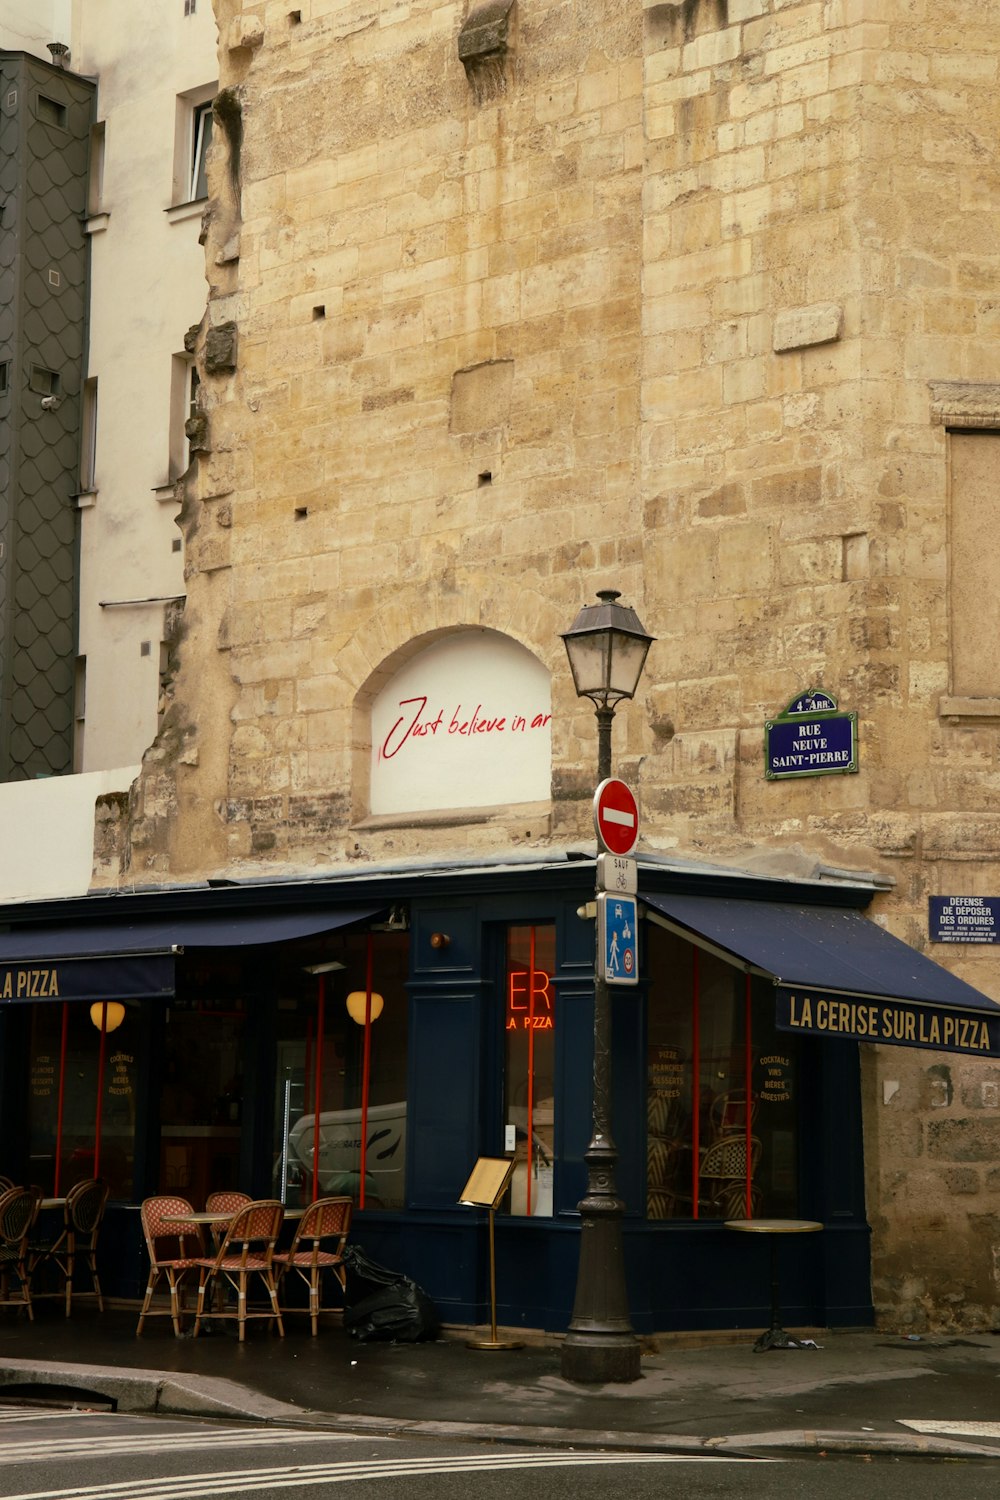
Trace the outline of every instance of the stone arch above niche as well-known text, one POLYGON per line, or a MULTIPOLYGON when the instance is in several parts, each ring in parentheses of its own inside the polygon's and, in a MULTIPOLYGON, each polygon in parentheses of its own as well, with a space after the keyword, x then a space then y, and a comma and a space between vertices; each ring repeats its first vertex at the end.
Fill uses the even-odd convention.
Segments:
POLYGON ((499 631, 467 627, 439 635, 407 657, 371 698, 369 711, 370 749, 368 810, 371 816, 402 816, 547 801, 551 792, 551 681, 548 669, 528 649, 499 631))

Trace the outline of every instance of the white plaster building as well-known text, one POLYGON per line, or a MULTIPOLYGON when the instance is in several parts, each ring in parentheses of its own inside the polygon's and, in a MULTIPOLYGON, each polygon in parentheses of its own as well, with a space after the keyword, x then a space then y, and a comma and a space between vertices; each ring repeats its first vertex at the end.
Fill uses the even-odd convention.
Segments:
MULTIPOLYGON (((43 60, 57 83, 59 68, 90 82, 94 89, 83 229, 90 251, 82 378, 64 388, 66 404, 77 403, 72 436, 78 432, 79 473, 56 480, 56 503, 78 507, 76 662, 64 661, 67 682, 72 681, 72 763, 8 769, 0 793, 0 808, 6 828, 34 857, 8 865, 1 892, 8 899, 85 891, 91 880, 94 796, 109 790, 126 791, 156 730, 164 615, 185 590, 176 483, 188 462, 184 426, 191 398, 192 366, 184 345, 186 331, 201 320, 205 304, 204 250, 198 241, 206 191, 204 168, 211 137, 211 100, 216 90, 216 24, 210 0, 173 0, 147 9, 137 26, 133 0, 10 0, 0 17, 0 50, 43 60), (63 783, 56 798, 25 784, 40 775, 58 775, 63 783), (80 838, 65 846, 66 817, 80 824, 80 838)), ((25 384, 25 420, 36 418, 37 401, 25 384)), ((24 89, 24 110, 33 112, 39 89, 24 89)), ((17 412, 17 352, 12 362, 12 404, 17 412)))

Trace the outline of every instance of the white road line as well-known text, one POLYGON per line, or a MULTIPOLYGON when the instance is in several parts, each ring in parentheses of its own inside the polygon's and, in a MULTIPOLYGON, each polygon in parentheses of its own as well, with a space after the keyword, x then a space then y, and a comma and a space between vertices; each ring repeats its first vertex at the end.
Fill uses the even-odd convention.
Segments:
POLYGON ((33 1422, 49 1422, 71 1418, 90 1418, 110 1414, 106 1411, 91 1408, 70 1410, 62 1408, 39 1412, 24 1412, 20 1411, 0 1412, 0 1425, 12 1425, 33 1422))
POLYGON ((679 1463, 756 1463, 768 1461, 715 1454, 679 1455, 659 1455, 638 1453, 594 1454, 556 1452, 508 1454, 466 1458, 404 1459, 383 1462, 363 1461, 229 1471, 212 1474, 191 1473, 56 1490, 49 1489, 6 1496, 6 1500, 175 1500, 179 1494, 186 1500, 240 1492, 257 1485, 284 1489, 369 1479, 406 1478, 423 1475, 510 1470, 527 1468, 616 1466, 679 1463))
POLYGON ((77 1457, 113 1456, 117 1454, 149 1455, 176 1450, 180 1442, 187 1452, 205 1449, 341 1442, 387 1442, 391 1440, 321 1431, 243 1427, 192 1433, 162 1432, 119 1435, 108 1433, 87 1437, 72 1436, 0 1443, 0 1465, 31 1461, 55 1460, 77 1457))
POLYGON ((1000 1438, 1000 1422, 982 1422, 959 1420, 950 1421, 943 1419, 895 1419, 901 1424, 920 1432, 949 1435, 1000 1438))

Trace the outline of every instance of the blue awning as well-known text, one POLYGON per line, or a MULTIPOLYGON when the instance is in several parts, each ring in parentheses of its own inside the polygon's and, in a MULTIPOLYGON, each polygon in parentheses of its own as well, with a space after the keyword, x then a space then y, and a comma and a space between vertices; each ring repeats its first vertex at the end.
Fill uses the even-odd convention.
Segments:
POLYGON ((642 893, 641 900, 676 931, 734 963, 774 980, 777 1021, 779 1029, 990 1056, 1000 1055, 1000 1005, 852 909, 820 907, 733 898, 642 893))
POLYGON ((44 1000, 120 1000, 165 997, 174 993, 175 958, 187 949, 225 949, 276 944, 324 934, 373 918, 382 907, 364 906, 327 911, 235 912, 154 917, 141 920, 26 928, 0 933, 0 1003, 28 1003, 44 1000))

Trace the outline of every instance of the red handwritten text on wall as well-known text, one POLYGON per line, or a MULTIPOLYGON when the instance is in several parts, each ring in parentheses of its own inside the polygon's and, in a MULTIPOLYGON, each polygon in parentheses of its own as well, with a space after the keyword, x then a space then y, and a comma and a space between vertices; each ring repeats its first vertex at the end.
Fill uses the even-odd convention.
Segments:
POLYGON ((546 712, 505 714, 501 715, 485 712, 481 703, 477 703, 471 712, 459 702, 450 713, 445 707, 438 708, 435 715, 427 706, 427 694, 422 694, 398 701, 400 712, 385 737, 379 750, 379 760, 393 758, 407 745, 412 746, 426 737, 444 739, 454 736, 471 741, 484 736, 522 734, 547 728, 551 722, 551 714, 546 712))

